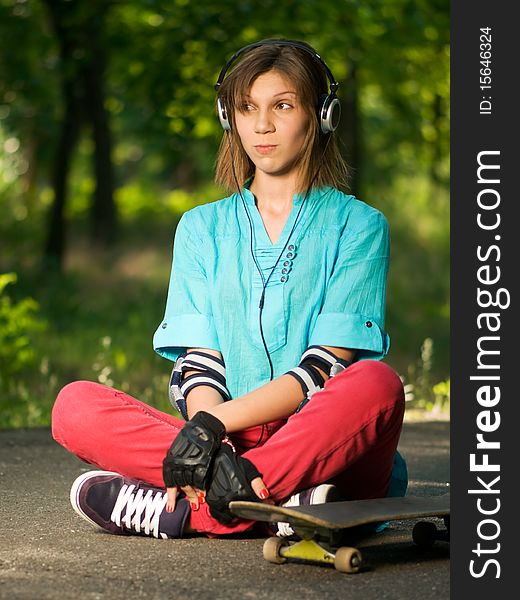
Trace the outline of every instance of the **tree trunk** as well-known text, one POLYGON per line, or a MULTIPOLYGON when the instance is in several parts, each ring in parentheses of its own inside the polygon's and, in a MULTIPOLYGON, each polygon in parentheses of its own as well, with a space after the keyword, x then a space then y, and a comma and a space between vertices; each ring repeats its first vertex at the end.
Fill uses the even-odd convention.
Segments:
POLYGON ((342 154, 350 168, 351 177, 350 186, 351 193, 356 194, 359 189, 359 183, 361 180, 362 163, 360 133, 360 126, 359 122, 360 118, 358 84, 357 78, 358 68, 357 61, 350 59, 348 67, 348 74, 347 78, 342 86, 343 90, 342 99, 342 111, 340 123, 338 131, 342 144, 342 154))
POLYGON ((430 179, 433 184, 433 188, 442 184, 442 178, 439 172, 438 168, 442 158, 442 145, 440 129, 441 123, 443 117, 442 110, 442 99, 439 94, 435 94, 432 105, 433 118, 432 123, 437 133, 437 134, 432 144, 430 160, 430 179))
POLYGON ((85 96, 86 102, 86 115, 92 127, 92 134, 95 148, 93 157, 96 185, 91 210, 91 236, 93 240, 107 244, 112 242, 116 233, 117 220, 114 199, 114 180, 112 158, 112 142, 108 114, 105 108, 104 75, 106 64, 106 58, 104 50, 98 36, 99 26, 95 17, 90 23, 92 48, 89 60, 85 66, 84 73, 85 96))
POLYGON ((63 116, 57 145, 54 158, 51 177, 54 194, 54 200, 49 212, 47 235, 45 247, 45 258, 47 262, 58 269, 62 267, 65 250, 65 210, 67 198, 67 183, 73 154, 79 135, 81 119, 81 90, 78 84, 77 66, 72 58, 77 48, 75 39, 68 29, 67 20, 62 13, 62 7, 59 0, 44 0, 48 7, 52 25, 58 40, 62 65, 62 78, 63 116))
POLYGON ((66 84, 64 93, 65 105, 65 114, 61 125, 59 139, 56 150, 54 161, 52 179, 52 185, 54 192, 54 199, 49 216, 45 254, 45 259, 60 269, 62 266, 66 243, 65 210, 67 195, 67 181, 73 154, 79 134, 80 115, 77 100, 73 91, 66 84))
POLYGON ((47 240, 45 251, 46 258, 61 267, 65 251, 65 211, 67 200, 67 188, 73 152, 77 143, 83 121, 87 120, 90 125, 95 146, 93 164, 96 185, 91 210, 91 233, 94 240, 108 243, 112 241, 116 226, 116 211, 113 197, 114 183, 111 155, 112 146, 108 116, 105 106, 105 96, 103 82, 105 72, 106 58, 102 36, 103 22, 111 3, 93 2, 86 0, 71 2, 64 0, 45 0, 60 49, 64 112, 52 172, 52 184, 54 191, 54 202, 50 210, 47 240))

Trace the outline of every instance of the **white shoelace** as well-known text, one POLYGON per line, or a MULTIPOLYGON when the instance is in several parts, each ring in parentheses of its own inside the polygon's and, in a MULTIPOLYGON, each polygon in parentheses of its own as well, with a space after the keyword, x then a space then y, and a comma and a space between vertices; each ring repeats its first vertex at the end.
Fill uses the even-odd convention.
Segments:
MULTIPOLYGON (((295 533, 294 530, 288 522, 277 522, 278 530, 276 534, 279 537, 290 537, 295 533)), ((297 494, 292 495, 288 500, 281 505, 283 507, 300 506, 299 493, 295 493, 297 494)))
POLYGON ((120 491, 110 518, 117 526, 121 526, 121 520, 126 528, 132 529, 138 533, 142 532, 147 535, 152 535, 157 538, 167 539, 167 535, 159 531, 159 518, 167 502, 167 493, 155 492, 149 489, 145 495, 144 490, 140 489, 134 492, 136 486, 124 484, 120 491), (125 517, 121 515, 126 507, 125 517))
POLYGON ((294 531, 290 524, 286 522, 277 522, 278 530, 276 534, 279 537, 289 537, 293 535, 294 531))

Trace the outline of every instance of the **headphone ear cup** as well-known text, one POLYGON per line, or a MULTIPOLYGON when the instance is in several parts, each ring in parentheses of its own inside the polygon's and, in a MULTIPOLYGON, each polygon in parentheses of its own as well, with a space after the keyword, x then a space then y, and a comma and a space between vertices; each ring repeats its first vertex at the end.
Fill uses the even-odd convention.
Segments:
POLYGON ((224 104, 219 97, 217 100, 217 111, 218 117, 222 127, 226 131, 231 131, 231 124, 229 120, 227 115, 227 111, 224 104))
POLYGON ((337 127, 339 123, 341 112, 341 105, 339 100, 334 94, 325 95, 320 107, 319 116, 320 128, 323 134, 333 133, 337 127))

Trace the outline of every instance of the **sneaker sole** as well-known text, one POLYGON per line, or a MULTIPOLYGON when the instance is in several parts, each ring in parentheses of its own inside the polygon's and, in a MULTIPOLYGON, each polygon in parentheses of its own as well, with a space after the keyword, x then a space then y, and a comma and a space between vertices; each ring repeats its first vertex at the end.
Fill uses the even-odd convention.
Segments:
POLYGON ((79 492, 83 484, 88 480, 94 477, 105 475, 114 475, 121 477, 120 473, 99 470, 97 471, 90 471, 81 475, 73 482, 70 493, 70 502, 75 512, 85 520, 98 528, 102 529, 99 524, 94 521, 84 513, 79 504, 79 492))
POLYGON ((328 503, 337 501, 341 498, 339 492, 335 486, 330 484, 322 484, 317 487, 312 495, 311 500, 311 505, 328 503))

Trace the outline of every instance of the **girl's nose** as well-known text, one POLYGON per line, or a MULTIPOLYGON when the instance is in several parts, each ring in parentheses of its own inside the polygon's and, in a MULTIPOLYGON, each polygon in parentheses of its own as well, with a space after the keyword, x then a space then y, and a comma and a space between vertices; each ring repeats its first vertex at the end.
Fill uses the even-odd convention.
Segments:
POLYGON ((274 126, 269 110, 258 110, 256 115, 255 126, 255 133, 264 133, 269 132, 274 130, 274 126))

